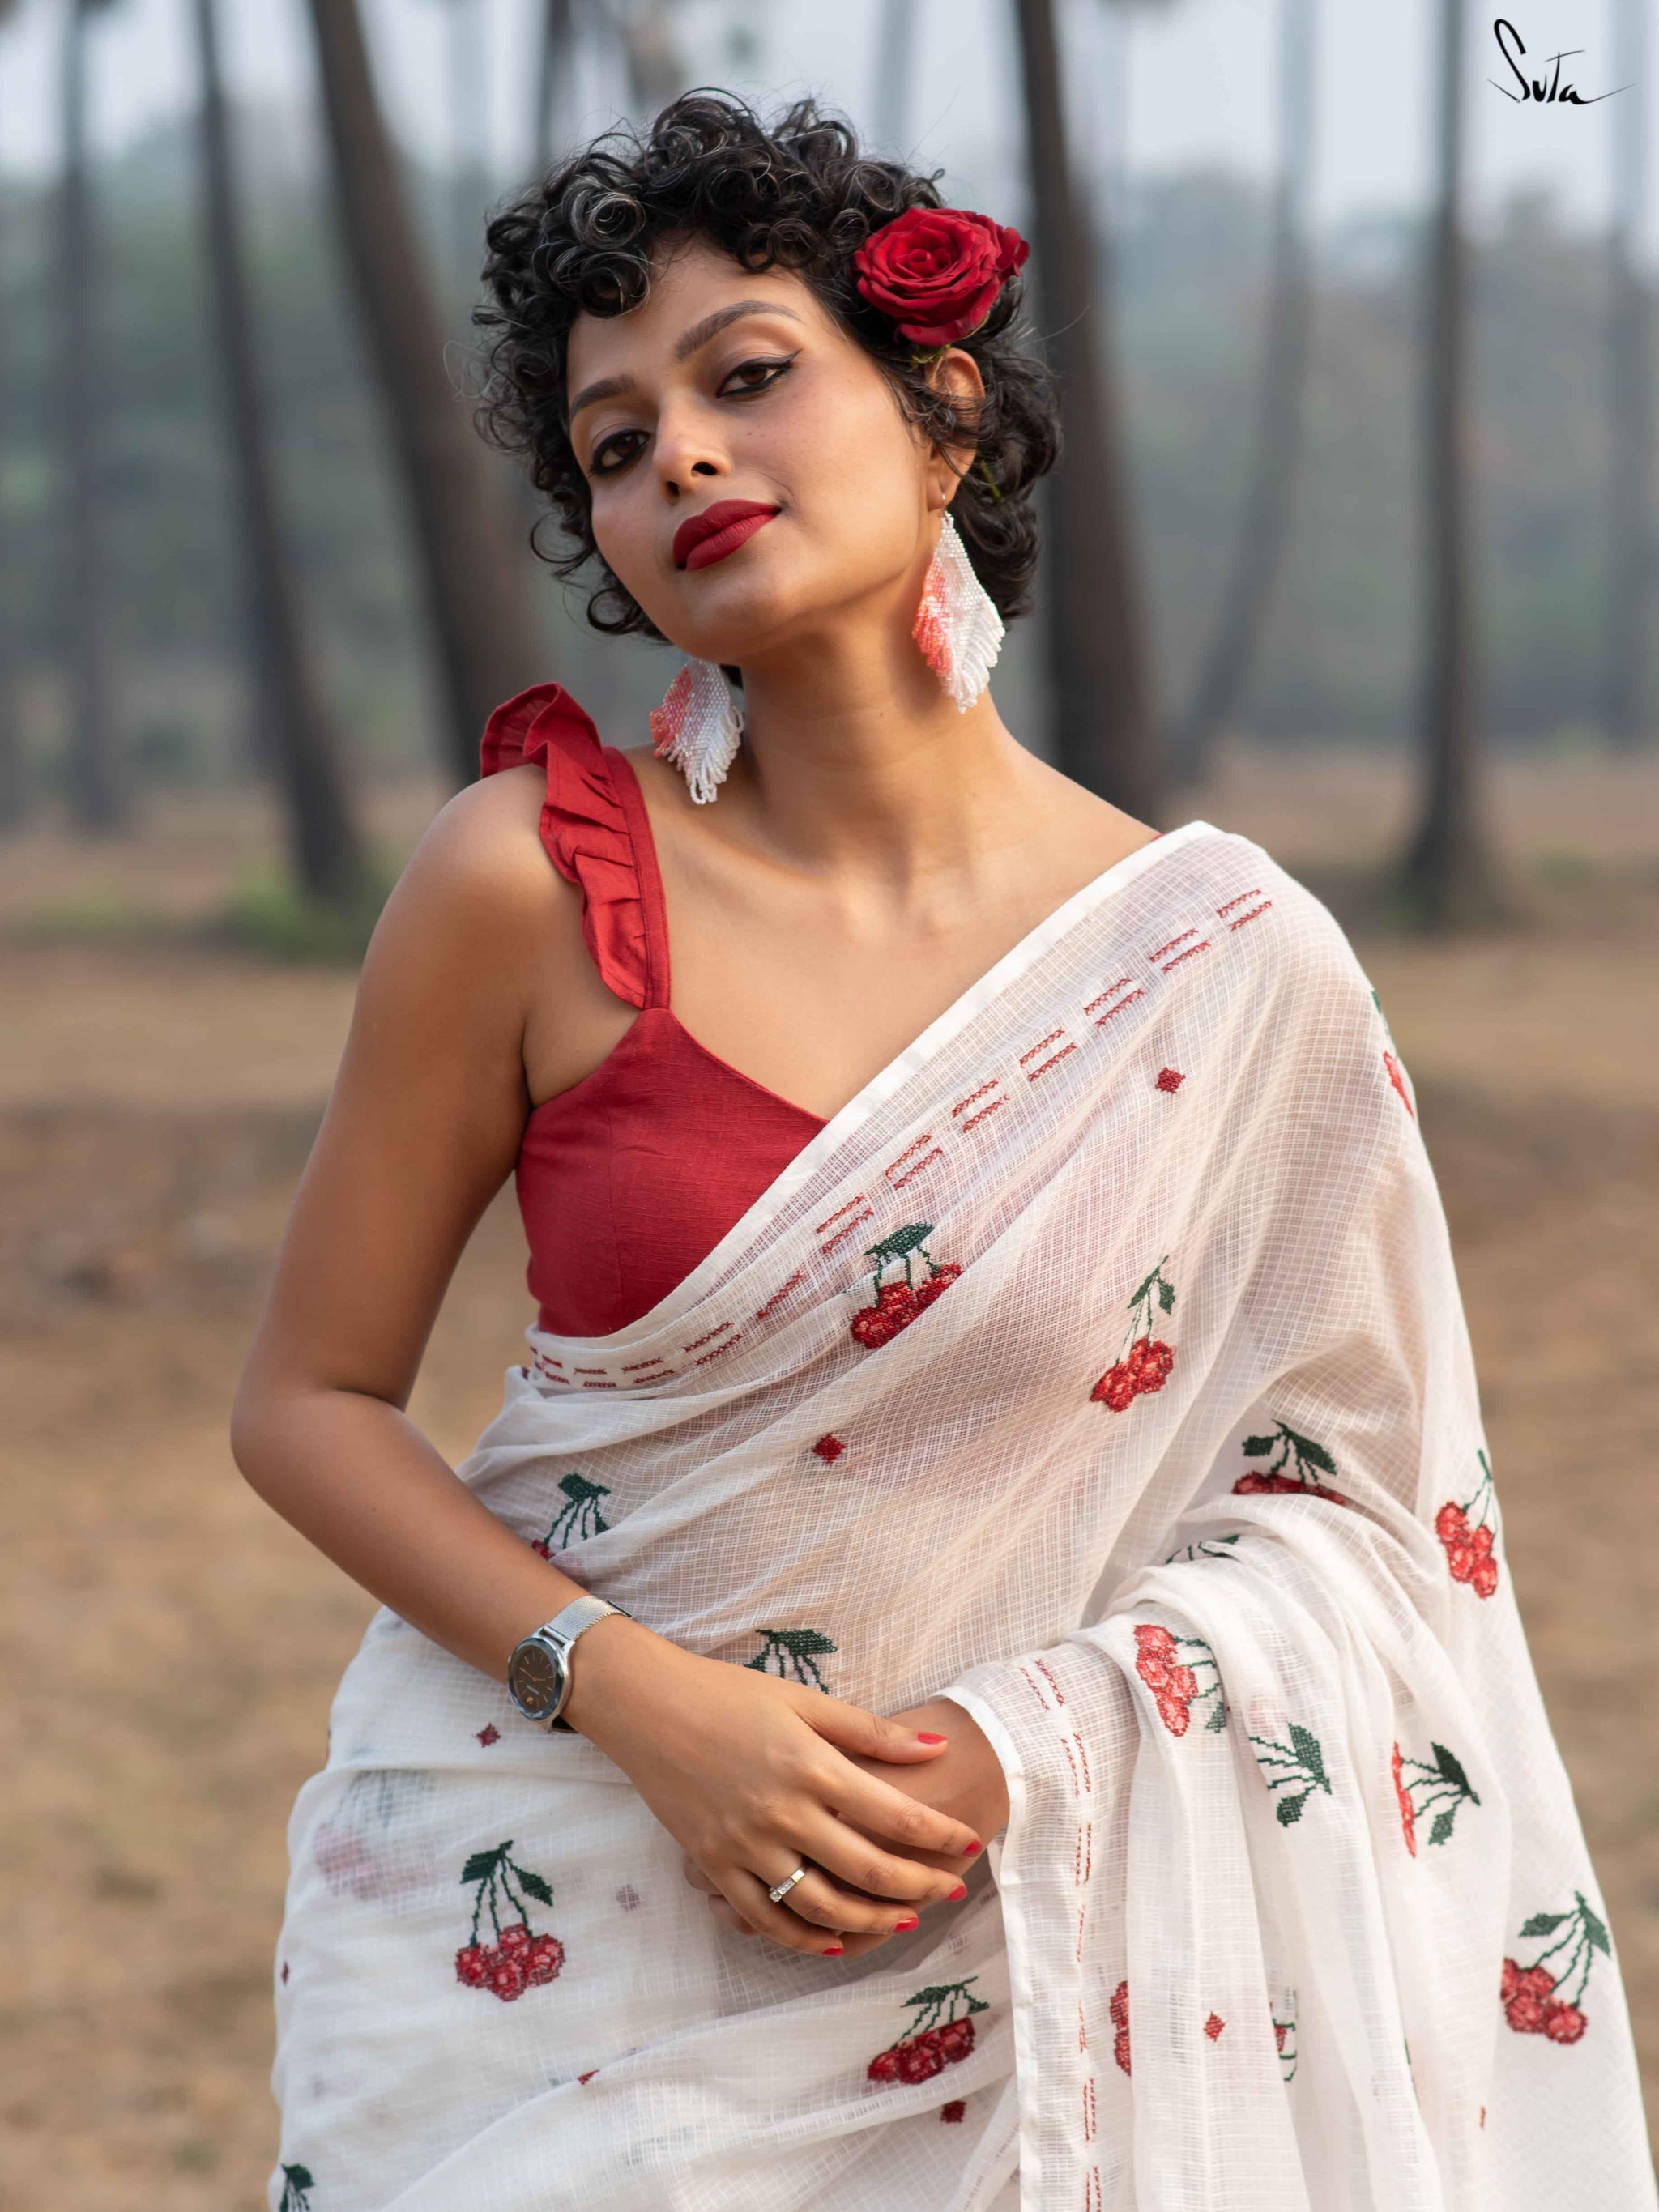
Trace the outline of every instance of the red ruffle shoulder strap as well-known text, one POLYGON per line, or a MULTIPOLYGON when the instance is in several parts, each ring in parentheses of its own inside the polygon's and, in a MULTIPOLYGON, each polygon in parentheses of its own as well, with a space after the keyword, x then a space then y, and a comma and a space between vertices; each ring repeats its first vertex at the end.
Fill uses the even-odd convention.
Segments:
POLYGON ((544 763, 547 788, 540 815, 540 836, 554 866, 583 893, 583 934, 603 980, 617 996, 637 1007, 667 1005, 668 979, 660 887, 637 786, 624 758, 602 744, 592 720, 561 686, 550 683, 531 688, 503 703, 489 717, 481 744, 481 776, 520 764, 544 763))

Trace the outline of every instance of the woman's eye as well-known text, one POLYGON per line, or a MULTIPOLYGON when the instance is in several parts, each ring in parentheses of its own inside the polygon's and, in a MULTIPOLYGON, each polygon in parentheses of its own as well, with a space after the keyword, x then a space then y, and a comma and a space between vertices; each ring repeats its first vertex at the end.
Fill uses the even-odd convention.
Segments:
POLYGON ((721 396, 745 396, 767 389, 793 366, 793 356, 771 358, 758 358, 740 363, 722 380, 720 388, 721 396))
POLYGON ((617 432, 601 440, 594 448, 590 459, 590 472, 595 476, 615 473, 635 457, 644 441, 645 434, 638 429, 617 432))

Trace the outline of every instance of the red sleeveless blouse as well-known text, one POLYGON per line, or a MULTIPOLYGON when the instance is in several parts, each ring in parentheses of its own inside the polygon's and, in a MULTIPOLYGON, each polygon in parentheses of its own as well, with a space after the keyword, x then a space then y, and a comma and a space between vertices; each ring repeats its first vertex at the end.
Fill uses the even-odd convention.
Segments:
POLYGON ((491 714, 480 747, 483 775, 522 763, 544 762, 547 781, 539 834, 555 868, 582 891, 584 937, 606 987, 640 1013, 602 1063, 574 1086, 533 1108, 526 1121, 515 1171, 516 1192, 531 1255, 526 1276, 542 1328, 563 1335, 605 1336, 641 1317, 692 1272, 825 1123, 747 1077, 701 1046, 672 1013, 666 915, 655 849, 639 784, 624 754, 601 743, 592 720, 558 684, 525 690, 491 714))

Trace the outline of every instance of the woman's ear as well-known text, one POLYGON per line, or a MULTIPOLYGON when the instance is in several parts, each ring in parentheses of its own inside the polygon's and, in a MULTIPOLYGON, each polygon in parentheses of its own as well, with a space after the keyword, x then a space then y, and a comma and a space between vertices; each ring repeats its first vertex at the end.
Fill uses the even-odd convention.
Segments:
MULTIPOLYGON (((959 421, 966 426, 975 422, 984 399, 985 389, 979 366, 971 356, 959 347, 945 348, 929 368, 928 380, 934 392, 951 404, 959 421)), ((971 435, 934 450, 928 490, 938 497, 941 507, 948 506, 963 476, 971 468, 976 450, 976 440, 971 435)))

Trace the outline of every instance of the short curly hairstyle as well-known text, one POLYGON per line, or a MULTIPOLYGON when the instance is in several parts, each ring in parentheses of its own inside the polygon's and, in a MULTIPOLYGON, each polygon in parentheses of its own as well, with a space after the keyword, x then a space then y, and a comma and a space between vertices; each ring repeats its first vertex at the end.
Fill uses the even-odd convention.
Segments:
POLYGON ((616 316, 645 298, 658 250, 679 238, 702 238, 747 269, 794 270, 888 377, 904 415, 939 447, 971 443, 975 455, 951 507, 976 575, 1006 619, 1028 611, 1038 551, 1031 487, 1058 459, 1060 435, 1052 377, 1030 349, 1018 276, 1006 281, 984 324, 960 343, 979 365, 986 397, 969 409, 931 389, 913 345, 857 293, 850 257, 869 234, 908 209, 941 205, 936 178, 862 153, 850 125, 803 99, 769 124, 733 95, 703 88, 676 99, 646 131, 616 130, 563 161, 489 222, 484 299, 473 319, 487 332, 478 425, 493 444, 521 458, 562 523, 565 545, 550 552, 535 534, 536 551, 566 580, 593 564, 600 574, 586 608, 591 625, 609 635, 661 635, 602 559, 592 535, 589 486, 570 442, 566 414, 568 342, 577 315, 616 316))

